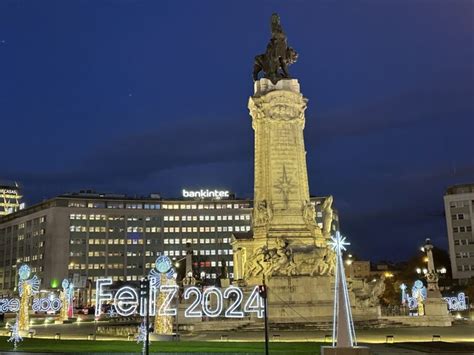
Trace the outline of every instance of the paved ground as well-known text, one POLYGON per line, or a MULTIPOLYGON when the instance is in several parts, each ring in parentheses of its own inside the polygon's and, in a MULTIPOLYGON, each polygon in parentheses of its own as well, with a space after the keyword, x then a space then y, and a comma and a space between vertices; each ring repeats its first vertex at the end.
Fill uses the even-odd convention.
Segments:
MULTIPOLYGON (((449 342, 474 342, 474 322, 455 325, 451 327, 411 327, 372 329, 356 329, 357 337, 360 342, 369 343, 386 343, 386 335, 393 336, 394 343, 401 342, 431 342, 434 334, 441 337, 434 339, 449 342)), ((54 337, 56 333, 60 333, 62 339, 86 339, 89 334, 95 334, 95 324, 92 322, 81 322, 83 323, 38 325, 31 327, 36 330, 37 337, 54 337)), ((221 340, 221 336, 225 335, 229 341, 259 341, 263 339, 263 332, 259 331, 246 332, 244 331, 234 331, 230 332, 220 331, 210 331, 198 334, 183 333, 180 337, 184 340, 205 340, 210 341, 221 340)), ((327 331, 314 331, 297 330, 293 331, 270 331, 270 339, 276 341, 321 341, 330 340, 325 336, 331 333, 327 331)), ((98 339, 106 339, 109 337, 98 336, 98 339)))

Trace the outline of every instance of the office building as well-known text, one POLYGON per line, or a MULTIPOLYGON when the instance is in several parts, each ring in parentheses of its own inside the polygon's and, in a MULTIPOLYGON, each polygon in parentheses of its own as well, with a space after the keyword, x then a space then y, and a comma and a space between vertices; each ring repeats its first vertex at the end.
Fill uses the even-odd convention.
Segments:
MULTIPOLYGON (((9 215, 0 218, 0 288, 4 293, 13 291, 17 283, 17 268, 23 263, 28 263, 42 281, 42 288, 57 288, 63 278, 72 279, 78 288, 94 287, 94 281, 101 277, 111 277, 115 281, 138 281, 153 267, 156 258, 161 252, 177 262, 184 258, 189 249, 193 254, 193 268, 195 276, 210 283, 216 281, 226 271, 229 278, 233 278, 233 259, 231 242, 232 232, 249 232, 251 224, 252 200, 238 199, 229 194, 209 193, 203 190, 202 198, 195 192, 192 198, 163 199, 158 194, 147 197, 132 198, 122 195, 100 194, 89 191, 62 195, 9 215)), ((324 198, 313 198, 317 213, 317 223, 322 226, 323 216, 319 207, 324 198)), ((337 213, 334 214, 333 229, 338 229, 337 213)), ((183 190, 183 196, 191 196, 190 192, 183 190)))
POLYGON ((444 200, 449 249, 453 278, 458 280, 464 284, 469 278, 474 277, 474 239, 473 230, 474 219, 473 215, 474 205, 474 184, 466 184, 449 187, 445 193, 444 200))

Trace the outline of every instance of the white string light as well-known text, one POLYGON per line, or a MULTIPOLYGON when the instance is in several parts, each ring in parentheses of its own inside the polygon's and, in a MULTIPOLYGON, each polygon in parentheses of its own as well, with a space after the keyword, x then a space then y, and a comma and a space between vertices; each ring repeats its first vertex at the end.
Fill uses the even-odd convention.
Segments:
POLYGON ((210 287, 205 289, 202 295, 202 310, 205 315, 212 318, 218 317, 221 313, 223 308, 223 297, 222 293, 218 288, 214 287, 210 287), (216 298, 216 305, 214 310, 211 310, 211 295, 214 294, 216 298))
POLYGON ((336 232, 335 236, 331 236, 331 240, 328 244, 336 254, 336 264, 334 301, 333 330, 333 348, 338 342, 338 346, 344 346, 347 344, 340 344, 342 338, 343 340, 348 335, 350 346, 357 345, 353 320, 345 274, 344 270, 344 266, 342 258, 342 251, 348 250, 345 247, 351 243, 346 242, 346 238, 341 236, 339 232, 336 232), (339 318, 339 313, 342 306, 345 310, 344 314, 348 329, 343 329, 348 334, 339 334, 338 326, 341 321, 339 318), (339 296, 341 286, 342 288, 343 296, 342 301, 339 296), (341 300, 344 304, 339 304, 341 300))

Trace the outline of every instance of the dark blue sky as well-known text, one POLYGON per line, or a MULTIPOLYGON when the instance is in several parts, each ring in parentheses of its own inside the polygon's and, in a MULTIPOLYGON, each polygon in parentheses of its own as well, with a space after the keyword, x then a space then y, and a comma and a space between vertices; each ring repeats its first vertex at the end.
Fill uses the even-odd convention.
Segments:
POLYGON ((160 192, 165 196, 178 196, 182 187, 223 187, 234 191, 241 196, 253 196, 253 133, 246 103, 253 90, 251 73, 254 55, 264 52, 269 36, 269 17, 273 11, 279 12, 290 43, 301 55, 290 71, 299 79, 303 93, 309 100, 305 133, 311 194, 316 195, 334 194, 343 230, 352 242, 354 251, 364 257, 400 259, 413 254, 427 235, 444 248, 447 244, 443 212, 443 193, 449 184, 474 182, 474 57, 473 4, 472 0, 262 1, 142 1, 136 0, 44 1, 4 0, 0 2, 0 107, 1 133, 0 178, 20 181, 29 204, 63 193, 89 187, 101 191, 134 194, 160 192))

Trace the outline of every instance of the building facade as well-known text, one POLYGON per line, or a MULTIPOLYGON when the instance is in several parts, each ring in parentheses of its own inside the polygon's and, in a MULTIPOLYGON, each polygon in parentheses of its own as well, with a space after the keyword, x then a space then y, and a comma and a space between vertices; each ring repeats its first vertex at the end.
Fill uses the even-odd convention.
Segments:
POLYGON ((453 278, 464 282, 468 279, 474 276, 474 236, 473 232, 474 218, 474 184, 452 186, 448 188, 444 197, 444 201, 449 249, 453 278))
MULTIPOLYGON (((23 263, 27 263, 42 280, 42 289, 57 288, 63 278, 70 278, 78 288, 86 288, 98 278, 111 276, 114 281, 138 281, 153 267, 157 256, 162 253, 178 262, 185 257, 187 251, 193 251, 193 269, 196 277, 211 283, 219 278, 225 270, 229 278, 233 278, 233 257, 230 243, 233 232, 249 232, 251 224, 252 200, 238 199, 231 196, 220 198, 196 198, 162 199, 158 195, 142 198, 132 198, 121 195, 112 195, 83 192, 59 196, 0 218, 0 289, 4 293, 13 292, 17 283, 17 269, 23 263)), ((317 210, 317 224, 322 228, 323 216, 320 207, 324 198, 311 198, 317 210)), ((339 229, 336 212, 332 228, 339 229)))

